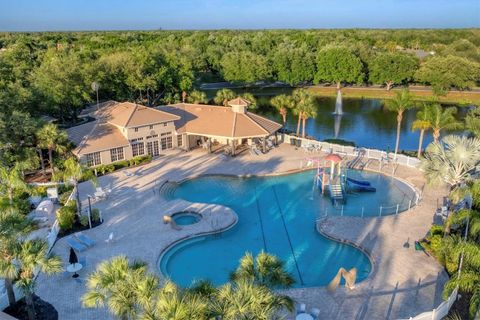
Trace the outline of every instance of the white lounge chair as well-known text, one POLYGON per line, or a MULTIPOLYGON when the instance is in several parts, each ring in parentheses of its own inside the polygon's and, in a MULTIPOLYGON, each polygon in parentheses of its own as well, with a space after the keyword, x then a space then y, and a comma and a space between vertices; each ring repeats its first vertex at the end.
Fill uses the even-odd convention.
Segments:
POLYGON ((310 312, 310 313, 313 317, 314 319, 318 319, 318 317, 320 314, 320 310, 316 308, 312 308, 310 312))
POLYGON ((297 305, 296 312, 298 314, 307 312, 306 311, 306 304, 302 303, 299 305, 297 305))

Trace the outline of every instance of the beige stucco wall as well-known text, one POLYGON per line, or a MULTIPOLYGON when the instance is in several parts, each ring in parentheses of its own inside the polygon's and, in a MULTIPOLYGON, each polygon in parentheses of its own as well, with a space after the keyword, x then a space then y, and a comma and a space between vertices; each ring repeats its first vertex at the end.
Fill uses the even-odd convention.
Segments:
POLYGON ((147 136, 151 136, 154 131, 155 133, 153 134, 156 134, 160 136, 161 133, 170 132, 174 133, 175 129, 174 122, 168 122, 166 123, 154 124, 152 129, 150 129, 150 125, 138 127, 135 127, 139 129, 137 130, 139 131, 135 132, 135 128, 126 128, 126 130, 125 134, 127 139, 130 140, 142 137, 145 139, 147 136))

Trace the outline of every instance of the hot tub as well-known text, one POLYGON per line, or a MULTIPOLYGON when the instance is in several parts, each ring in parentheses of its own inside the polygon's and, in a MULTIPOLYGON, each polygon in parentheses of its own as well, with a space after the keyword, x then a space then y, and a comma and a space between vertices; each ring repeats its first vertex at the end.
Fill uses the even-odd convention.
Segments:
POLYGON ((202 216, 198 213, 190 211, 184 211, 176 213, 175 213, 171 215, 172 219, 174 220, 177 225, 191 225, 197 223, 201 220, 202 216))

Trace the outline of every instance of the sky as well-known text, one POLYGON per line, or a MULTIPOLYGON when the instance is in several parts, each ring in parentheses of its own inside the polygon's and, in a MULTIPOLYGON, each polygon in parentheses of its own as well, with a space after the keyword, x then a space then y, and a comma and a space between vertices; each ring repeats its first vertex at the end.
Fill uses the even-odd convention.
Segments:
POLYGON ((53 31, 86 30, 139 30, 162 29, 275 29, 296 28, 300 29, 313 28, 457 28, 480 27, 480 0, 299 0, 202 0, 43 0, 0 0, 0 31, 53 31))

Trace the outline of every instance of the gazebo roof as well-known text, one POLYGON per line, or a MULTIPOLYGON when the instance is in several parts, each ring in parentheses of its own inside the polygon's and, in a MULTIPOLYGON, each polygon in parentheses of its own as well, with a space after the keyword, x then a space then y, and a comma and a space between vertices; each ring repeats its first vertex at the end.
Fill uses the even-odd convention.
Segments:
POLYGON ((228 100, 228 105, 233 106, 242 106, 246 107, 250 105, 250 103, 249 101, 244 99, 240 97, 236 97, 238 98, 233 99, 229 101, 228 100))
POLYGON ((342 157, 341 157, 337 154, 332 154, 334 153, 327 155, 325 159, 329 161, 331 161, 335 163, 341 162, 342 161, 342 157))

